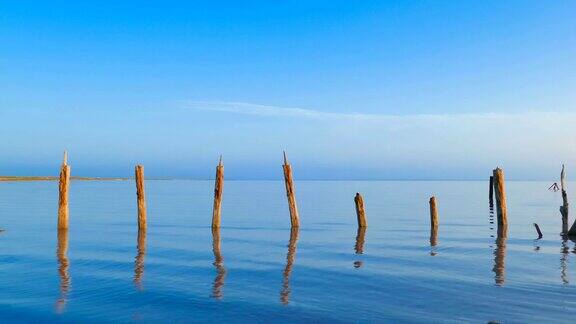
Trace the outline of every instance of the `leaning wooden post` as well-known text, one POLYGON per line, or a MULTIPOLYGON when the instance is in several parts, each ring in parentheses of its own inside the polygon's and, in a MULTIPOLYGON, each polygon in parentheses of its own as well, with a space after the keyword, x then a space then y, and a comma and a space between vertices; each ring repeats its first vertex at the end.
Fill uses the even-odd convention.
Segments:
POLYGON ((495 195, 497 207, 497 211, 498 227, 501 231, 506 232, 508 226, 507 217, 507 208, 505 186, 505 182, 503 170, 501 168, 497 168, 493 170, 495 195))
POLYGON ((433 196, 429 199, 430 211, 431 231, 431 237, 437 235, 438 227, 438 213, 436 200, 435 196, 433 196))
POLYGON ((358 227, 360 228, 367 227, 366 215, 365 214, 364 201, 362 196, 360 193, 356 193, 355 198, 354 197, 356 211, 357 215, 358 227))
POLYGON ((284 151, 284 162, 283 167, 285 183, 286 190, 291 220, 291 225, 294 229, 299 227, 299 217, 295 195, 294 186, 292 175, 292 170, 290 165, 287 159, 286 153, 284 151))
POLYGON ((144 183, 144 167, 141 165, 137 165, 135 168, 135 177, 137 193, 138 217, 138 229, 146 229, 147 225, 146 218, 147 217, 145 196, 144 183))
POLYGON ((222 161, 222 157, 220 156, 219 164, 216 168, 216 173, 214 195, 213 211, 212 224, 212 228, 219 228, 221 223, 221 206, 223 190, 224 180, 224 167, 222 161))
POLYGON ((565 167, 566 166, 562 165, 561 178, 561 193, 562 195, 563 205, 559 208, 561 213, 562 219, 562 234, 564 235, 569 232, 568 231, 569 206, 566 189, 565 182, 565 167))
POLYGON ((65 150, 59 178, 59 197, 58 220, 58 229, 67 229, 69 221, 69 210, 68 197, 70 177, 70 167, 67 163, 67 153, 65 150))

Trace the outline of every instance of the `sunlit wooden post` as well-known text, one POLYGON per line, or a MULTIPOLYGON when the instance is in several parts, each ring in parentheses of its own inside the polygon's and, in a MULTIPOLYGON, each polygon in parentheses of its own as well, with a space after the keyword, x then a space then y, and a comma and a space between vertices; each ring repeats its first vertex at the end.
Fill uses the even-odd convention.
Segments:
POLYGON ((560 206, 560 210, 562 218, 562 234, 564 235, 568 233, 568 226, 569 210, 569 206, 566 189, 565 182, 565 167, 566 166, 562 165, 561 178, 561 192, 562 196, 563 204, 564 205, 560 206))
POLYGON ((67 163, 67 153, 68 152, 64 151, 63 162, 61 168, 59 179, 59 196, 58 219, 58 229, 67 229, 69 222, 69 210, 68 197, 70 177, 70 167, 67 163))
POLYGON ((289 208, 291 220, 291 225, 294 229, 299 227, 299 217, 295 195, 294 185, 292 175, 292 170, 290 165, 287 159, 286 153, 284 151, 284 162, 283 167, 285 183, 286 190, 289 208))
POLYGON ((219 163, 216 169, 216 173, 214 195, 213 211, 212 224, 212 228, 219 228, 221 223, 221 205, 223 192, 224 178, 224 167, 222 161, 222 157, 220 157, 219 163))
POLYGON ((354 200, 355 201, 355 205, 357 216, 358 227, 367 227, 367 224, 365 212, 364 201, 362 196, 360 193, 356 193, 354 200))
POLYGON ((435 196, 431 196, 429 200, 430 212, 431 232, 431 237, 437 235, 438 227, 438 212, 436 198, 435 196))
POLYGON ((141 165, 137 165, 135 168, 135 178, 137 193, 138 217, 138 225, 139 229, 146 229, 147 225, 147 221, 146 220, 147 216, 145 195, 144 180, 144 167, 141 165))
POLYGON ((507 208, 505 186, 505 182, 503 170, 500 168, 493 169, 494 185, 496 202, 497 206, 497 210, 498 228, 502 231, 506 231, 508 226, 507 217, 507 208))

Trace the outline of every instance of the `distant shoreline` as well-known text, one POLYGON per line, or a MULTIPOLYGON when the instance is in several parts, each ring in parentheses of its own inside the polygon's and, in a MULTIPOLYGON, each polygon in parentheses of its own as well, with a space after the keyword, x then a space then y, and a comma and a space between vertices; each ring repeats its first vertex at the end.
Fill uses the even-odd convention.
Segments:
MULTIPOLYGON (((55 181, 60 178, 56 176, 0 176, 0 182, 5 181, 55 181)), ((83 177, 74 176, 70 177, 72 180, 91 181, 100 181, 104 180, 109 181, 122 181, 131 179, 129 178, 114 178, 92 177, 83 177)))

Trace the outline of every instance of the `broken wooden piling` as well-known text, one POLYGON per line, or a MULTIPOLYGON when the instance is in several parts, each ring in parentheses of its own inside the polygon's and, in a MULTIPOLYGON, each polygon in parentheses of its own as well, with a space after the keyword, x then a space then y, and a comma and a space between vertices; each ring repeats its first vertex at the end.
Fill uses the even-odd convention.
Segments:
POLYGON ((430 216, 431 234, 433 233, 437 233, 438 227, 438 212, 437 207, 436 198, 437 197, 433 196, 429 199, 430 212, 430 216))
POLYGON ((568 233, 568 226, 569 210, 569 206, 566 189, 565 182, 565 167, 566 166, 562 165, 561 178, 561 193, 563 202, 562 207, 561 205, 559 209, 562 217, 562 235, 564 235, 568 233))
POLYGON ((291 220, 291 225, 294 229, 299 227, 299 217, 295 195, 294 185, 292 175, 292 171, 291 166, 288 161, 285 150, 283 153, 284 157, 284 162, 283 167, 285 184, 291 220))
POLYGON ((496 200, 498 227, 501 231, 506 232, 508 226, 507 217, 507 206, 506 199, 505 184, 504 173, 501 168, 497 168, 493 170, 494 186, 495 196, 496 200))
POLYGON ((222 160, 222 156, 220 156, 219 164, 216 168, 215 184, 214 195, 213 212, 212 223, 212 228, 219 228, 221 223, 221 205, 223 192, 224 178, 224 168, 222 160))
POLYGON ((144 180, 144 167, 140 164, 135 167, 135 178, 137 193, 138 218, 138 229, 146 229, 147 225, 147 219, 146 221, 147 216, 145 195, 144 180))
POLYGON ((58 229, 67 229, 69 221, 69 208, 68 199, 70 176, 70 167, 67 163, 67 153, 68 152, 64 151, 63 161, 59 177, 59 187, 58 222, 58 229))
POLYGON ((356 193, 355 198, 354 198, 357 217, 358 227, 360 228, 367 227, 367 224, 365 212, 364 201, 362 196, 360 193, 356 193))

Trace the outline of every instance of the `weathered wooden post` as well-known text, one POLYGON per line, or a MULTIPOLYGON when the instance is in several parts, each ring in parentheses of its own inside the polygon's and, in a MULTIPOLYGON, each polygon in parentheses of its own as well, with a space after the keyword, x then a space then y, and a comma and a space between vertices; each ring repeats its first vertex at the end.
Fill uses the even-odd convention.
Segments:
POLYGON ((141 165, 137 165, 135 168, 135 178, 137 193, 138 217, 138 229, 146 229, 147 225, 147 219, 146 221, 147 216, 145 195, 144 180, 144 167, 141 165))
POLYGON ((214 195, 213 211, 212 224, 212 228, 219 228, 221 223, 221 205, 223 192, 224 178, 224 167, 222 161, 222 156, 220 156, 219 164, 216 168, 216 173, 214 195))
POLYGON ((505 182, 503 170, 501 168, 497 168, 493 170, 494 185, 496 202, 497 206, 497 213, 498 227, 501 231, 506 232, 508 227, 507 216, 507 208, 505 186, 505 182))
POLYGON ((68 197, 70 177, 70 167, 67 163, 67 153, 68 152, 64 151, 63 162, 61 168, 59 179, 59 196, 58 219, 58 229, 67 229, 69 221, 69 210, 68 197))
POLYGON ((490 177, 489 186, 490 184, 489 193, 489 202, 491 206, 493 205, 494 189, 494 178, 495 177, 491 176, 490 177))
POLYGON ((561 196, 562 194, 563 205, 559 207, 562 218, 562 235, 564 235, 568 233, 568 228, 569 210, 569 206, 566 189, 565 182, 565 167, 566 166, 562 165, 561 178, 561 196))
POLYGON ((437 245, 438 223, 438 211, 437 207, 436 198, 437 197, 433 196, 429 198, 430 216, 430 227, 431 225, 430 234, 430 242, 431 246, 435 246, 437 245))
POLYGON ((356 193, 354 200, 355 201, 355 205, 357 216, 358 227, 362 228, 363 227, 367 227, 366 215, 365 214, 364 201, 362 196, 360 193, 356 193))
POLYGON ((284 156, 284 162, 283 167, 285 183, 286 190, 289 208, 291 220, 291 225, 294 229, 299 227, 299 217, 295 195, 294 185, 292 175, 292 171, 291 166, 288 161, 286 154, 286 152, 283 152, 284 156))

